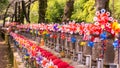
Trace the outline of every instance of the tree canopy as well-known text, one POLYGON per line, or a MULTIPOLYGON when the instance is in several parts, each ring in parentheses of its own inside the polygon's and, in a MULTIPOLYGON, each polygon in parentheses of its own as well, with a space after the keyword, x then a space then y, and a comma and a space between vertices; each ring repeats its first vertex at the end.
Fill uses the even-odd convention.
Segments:
POLYGON ((76 21, 79 22, 83 21, 88 22, 92 22, 93 21, 93 17, 95 12, 95 7, 94 9, 95 5, 94 7, 95 1, 91 0, 76 0, 74 4, 74 11, 72 16, 71 19, 76 21))
MULTIPOLYGON (((97 5, 96 1, 98 0, 75 0, 74 3, 74 9, 71 16, 69 20, 75 20, 77 22, 82 22, 82 21, 86 22, 90 23, 88 22, 93 22, 93 18, 95 14, 96 8, 96 3, 97 5)), ((45 14, 45 21, 48 22, 61 22, 64 15, 64 9, 66 5, 67 1, 70 1, 68 0, 46 0, 47 4, 47 8, 45 14)), ((119 5, 120 0, 109 0, 109 5, 108 3, 109 7, 109 10, 114 18, 119 19, 120 19, 120 3, 119 5)), ((39 8, 39 1, 37 1, 31 4, 30 13, 30 21, 33 22, 37 23, 39 18, 39 12, 38 14, 39 8)), ((0 10, 1 8, 0 12, 5 9, 6 5, 7 3, 8 5, 8 0, 0 0, 0 10)))
POLYGON ((120 4, 120 0, 110 0, 109 6, 113 17, 117 19, 120 19, 120 6, 119 8, 120 4), (113 3, 113 1, 114 1, 114 2, 113 3))
POLYGON ((63 13, 64 13, 64 9, 66 1, 67 0, 49 0, 48 3, 48 5, 46 15, 46 20, 49 22, 61 22, 63 13))
POLYGON ((0 13, 1 11, 2 13, 5 8, 6 7, 8 7, 6 5, 10 2, 7 0, 0 0, 0 13))
MULTIPOLYGON (((70 20, 74 20, 78 22, 84 21, 87 22, 92 22, 95 11, 95 7, 94 9, 95 5, 95 1, 93 0, 75 0, 74 7, 74 12, 73 10, 72 15, 70 19, 70 20)), ((66 4, 67 0, 48 0, 47 4, 48 3, 46 14, 45 20, 48 22, 61 22, 63 16, 65 4, 66 4)), ((34 2, 36 3, 32 4, 31 9, 31 18, 32 22, 37 22, 38 20, 38 11, 37 13, 38 9, 38 2, 34 2)))

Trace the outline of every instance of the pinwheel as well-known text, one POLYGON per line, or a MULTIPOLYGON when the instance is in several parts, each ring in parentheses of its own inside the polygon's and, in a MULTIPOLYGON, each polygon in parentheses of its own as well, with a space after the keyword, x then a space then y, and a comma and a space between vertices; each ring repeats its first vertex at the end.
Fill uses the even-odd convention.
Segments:
POLYGON ((107 33, 105 32, 101 33, 100 36, 101 40, 106 40, 107 38, 107 33))
POLYGON ((69 30, 70 32, 68 33, 72 34, 75 33, 77 25, 76 27, 76 24, 74 22, 70 22, 72 23, 69 23, 69 30))
POLYGON ((53 61, 54 60, 58 58, 59 57, 53 55, 48 58, 48 59, 53 61))
POLYGON ((99 22, 99 25, 106 25, 104 24, 108 23, 108 21, 112 21, 113 19, 114 18, 110 17, 109 18, 110 14, 108 11, 107 13, 105 9, 101 9, 100 13, 98 10, 96 13, 96 17, 94 18, 94 22, 95 21, 99 22))
POLYGON ((37 63, 40 64, 42 63, 40 62, 44 59, 43 58, 42 56, 38 56, 36 59, 37 63))
POLYGON ((63 39, 65 39, 65 35, 63 34, 61 34, 61 39, 65 40, 63 39))
POLYGON ((117 48, 119 44, 118 40, 115 40, 113 43, 114 48, 117 48))
POLYGON ((75 37, 71 37, 71 42, 74 43, 76 42, 76 38, 75 37))
POLYGON ((89 47, 93 47, 94 46, 94 42, 90 41, 89 40, 88 45, 89 47))
POLYGON ((56 65, 60 63, 61 62, 63 61, 59 59, 54 59, 56 60, 53 60, 54 65, 56 65))
POLYGON ((69 64, 65 62, 61 62, 57 65, 58 67, 59 68, 65 68, 69 67, 69 64))
POLYGON ((53 29, 55 30, 53 31, 58 31, 59 27, 58 29, 58 24, 54 24, 53 29))
MULTIPOLYGON (((40 33, 40 35, 44 35, 44 36, 56 39, 58 36, 57 37, 56 33, 61 33, 60 36, 60 37, 63 41, 66 37, 65 35, 69 33, 70 34, 78 34, 79 32, 79 35, 83 35, 83 39, 84 41, 88 41, 88 45, 89 47, 93 47, 95 43, 96 42, 102 41, 104 45, 104 41, 107 39, 108 35, 109 37, 108 32, 115 37, 120 31, 120 23, 119 25, 118 21, 112 19, 114 18, 110 17, 110 13, 108 12, 104 9, 101 10, 96 12, 95 14, 96 16, 94 17, 94 21, 95 23, 94 24, 90 23, 85 23, 83 22, 79 24, 74 22, 75 21, 71 22, 70 22, 66 24, 55 24, 57 23, 53 24, 54 23, 50 24, 43 24, 45 23, 37 24, 27 24, 17 25, 17 28, 21 29, 19 30, 25 29, 28 33, 29 31, 29 29, 33 31, 36 31, 36 34, 40 33), (97 41, 96 40, 97 38, 97 41)), ((29 39, 27 39, 23 37, 13 33, 10 33, 21 46, 22 44, 22 48, 23 46, 24 48, 29 49, 29 53, 30 51, 32 56, 36 56, 37 53, 35 52, 39 52, 42 54, 40 55, 44 57, 48 60, 50 60, 51 57, 52 59, 51 60, 53 61, 59 58, 53 58, 55 56, 49 52, 45 50, 38 47, 36 47, 35 43, 31 43, 31 41, 25 41, 29 39)), ((67 37, 67 40, 70 42, 75 43, 77 41, 76 37, 67 37)), ((68 67, 69 68, 69 65, 66 64, 65 67, 62 61, 60 64, 56 63, 57 66, 58 64, 58 68, 62 68, 66 67, 66 68, 68 67), (61 66, 62 65, 64 66, 61 66)), ((113 44, 113 45, 115 48, 118 47, 118 42, 115 40, 113 44)), ((85 42, 84 42, 79 44, 82 46, 86 44, 85 42)), ((44 43, 43 44, 42 42, 44 42, 44 40, 43 38, 42 41, 41 41, 42 44, 40 45, 44 45, 44 43)), ((104 46, 102 50, 106 50, 104 48, 104 46)), ((52 68, 54 67, 50 67, 48 68, 52 68)))
POLYGON ((69 68, 75 68, 72 66, 68 66, 70 67, 66 67, 69 68))

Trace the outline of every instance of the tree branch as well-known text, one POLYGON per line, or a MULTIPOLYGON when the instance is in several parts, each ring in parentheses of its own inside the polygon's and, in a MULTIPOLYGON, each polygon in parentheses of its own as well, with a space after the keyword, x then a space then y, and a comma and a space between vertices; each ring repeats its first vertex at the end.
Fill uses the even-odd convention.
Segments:
POLYGON ((8 6, 5 12, 3 20, 3 28, 5 25, 5 19, 7 15, 7 13, 9 9, 9 8, 15 0, 12 0, 10 4, 8 6))

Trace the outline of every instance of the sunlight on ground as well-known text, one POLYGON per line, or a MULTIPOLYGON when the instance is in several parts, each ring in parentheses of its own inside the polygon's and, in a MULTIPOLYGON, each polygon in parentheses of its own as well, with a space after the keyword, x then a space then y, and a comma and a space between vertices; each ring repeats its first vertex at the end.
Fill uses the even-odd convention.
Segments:
POLYGON ((0 20, 0 25, 3 21, 4 20, 0 20))
POLYGON ((0 46, 1 45, 5 44, 5 41, 1 41, 3 42, 0 42, 0 46))

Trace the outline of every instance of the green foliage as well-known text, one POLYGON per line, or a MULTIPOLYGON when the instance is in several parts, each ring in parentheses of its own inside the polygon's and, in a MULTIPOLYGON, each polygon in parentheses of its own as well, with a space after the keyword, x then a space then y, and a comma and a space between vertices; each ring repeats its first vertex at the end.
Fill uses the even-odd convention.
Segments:
MULTIPOLYGON (((67 0, 48 0, 48 5, 46 13, 46 18, 44 19, 48 22, 61 22, 63 11, 64 13, 64 8, 66 1, 67 0)), ((30 18, 31 22, 38 22, 38 15, 39 17, 38 12, 38 7, 39 9, 38 5, 39 7, 38 2, 37 0, 36 2, 34 2, 31 6, 30 18)))
MULTIPOLYGON (((80 21, 89 22, 93 22, 93 18, 95 14, 95 0, 75 0, 74 6, 74 10, 72 15, 71 20, 75 20, 77 22, 82 22, 80 21)), ((62 17, 64 10, 65 5, 67 0, 48 0, 48 5, 46 13, 46 18, 44 19, 48 22, 61 22, 62 17)), ((110 0, 109 6, 112 13, 113 16, 114 14, 114 18, 119 19, 120 19, 120 6, 119 8, 120 4, 119 5, 120 1, 120 0, 114 0, 115 1, 114 4, 114 11, 113 8, 113 4, 112 2, 113 0, 110 0)), ((30 17, 32 22, 37 22, 38 20, 38 15, 39 17, 38 12, 38 1, 36 1, 33 5, 32 3, 30 17)))
POLYGON ((46 15, 46 21, 51 22, 61 22, 62 17, 64 10, 64 5, 65 7, 66 0, 49 0, 48 3, 48 5, 46 15))
POLYGON ((38 15, 39 17, 38 13, 38 10, 39 6, 38 8, 39 4, 38 6, 38 1, 34 2, 31 6, 30 13, 30 20, 33 24, 34 23, 38 22, 38 15))
POLYGON ((8 1, 8 0, 0 0, 0 12, 1 12, 7 7, 6 4, 7 6, 9 2, 8 1))
POLYGON ((85 3, 85 5, 84 5, 84 10, 83 13, 86 13, 86 15, 84 17, 85 17, 85 20, 86 22, 93 22, 93 18, 95 14, 95 9, 94 8, 95 1, 92 0, 90 0, 85 3), (84 12, 85 11, 85 12, 84 12))
MULTIPOLYGON (((95 0, 75 0, 74 6, 74 10, 72 15, 71 20, 75 20, 77 22, 82 22, 80 21, 89 22, 93 22, 93 18, 95 14, 95 0)), ((62 17, 64 10, 65 5, 67 0, 48 0, 48 5, 46 13, 46 18, 44 19, 48 22, 61 22, 62 17)), ((113 0, 110 0, 109 5, 110 11, 111 9, 112 16, 116 19, 120 19, 120 7, 118 6, 120 6, 119 2, 120 4, 120 0, 114 0, 114 8, 113 5, 113 0)), ((38 15, 39 17, 38 12, 38 7, 39 9, 38 5, 38 1, 37 1, 35 2, 31 5, 31 7, 30 18, 31 22, 36 22, 34 23, 38 22, 38 15)), ((8 0, 0 0, 0 14, 7 6, 5 5, 9 5, 7 4, 9 3, 8 0)))
POLYGON ((94 0, 76 0, 74 4, 74 11, 72 16, 71 19, 76 21, 79 22, 83 21, 86 22, 92 22, 93 20, 93 19, 95 12, 94 6, 95 2, 94 0))
MULTIPOLYGON (((92 0, 75 0, 74 6, 74 10, 73 14, 71 18, 71 20, 74 20, 78 22, 84 21, 87 22, 92 22, 94 15, 95 10, 94 7, 94 2, 96 1, 92 0)), ((48 5, 46 13, 46 18, 44 19, 48 22, 61 22, 62 16, 64 12, 64 8, 67 0, 48 0, 48 5)), ((31 8, 31 12, 30 17, 32 22, 37 22, 38 20, 38 1, 36 2, 33 4, 32 4, 31 8)))
POLYGON ((110 0, 109 6, 112 13, 112 16, 117 19, 120 19, 120 7, 119 7, 120 6, 120 0, 114 0, 114 4, 113 4, 113 0, 110 0), (114 6, 113 6, 114 5, 114 6))

